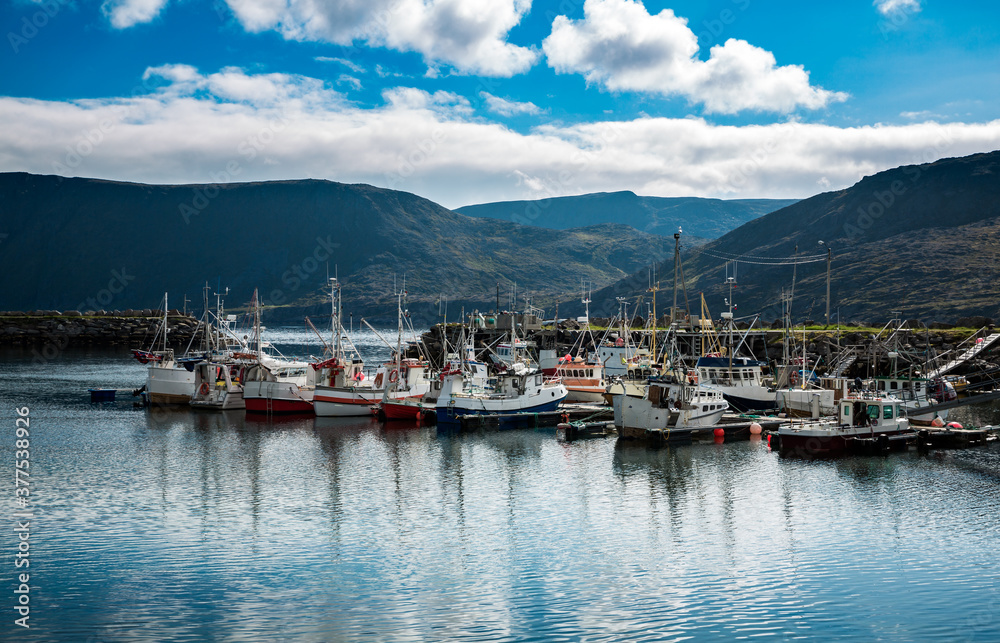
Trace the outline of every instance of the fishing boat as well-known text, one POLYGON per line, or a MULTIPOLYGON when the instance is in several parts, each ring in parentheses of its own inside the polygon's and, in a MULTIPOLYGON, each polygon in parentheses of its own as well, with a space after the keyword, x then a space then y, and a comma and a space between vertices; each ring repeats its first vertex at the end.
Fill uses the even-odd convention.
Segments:
POLYGON ((871 380, 872 387, 877 390, 894 396, 900 399, 905 407, 906 413, 910 421, 916 424, 934 424, 939 420, 942 426, 947 420, 949 410, 936 410, 937 405, 957 399, 957 393, 952 383, 946 379, 938 377, 930 380, 920 377, 878 376, 871 380))
POLYGON ((694 430, 717 426, 730 406, 720 390, 697 383, 689 376, 691 372, 684 364, 677 346, 676 335, 671 335, 664 345, 664 354, 672 367, 661 376, 650 379, 643 396, 638 398, 622 394, 613 396, 614 422, 620 438, 646 439, 650 431, 689 433, 694 430))
POLYGON ((418 399, 406 398, 404 399, 384 399, 379 404, 372 408, 373 413, 382 419, 389 420, 402 420, 414 422, 430 422, 436 420, 436 398, 427 402, 422 398, 418 399))
MULTIPOLYGON (((362 416, 370 414, 373 407, 383 400, 398 401, 409 398, 419 399, 432 389, 428 363, 424 359, 402 357, 402 336, 403 320, 406 315, 402 301, 405 290, 398 293, 398 315, 400 337, 395 348, 392 361, 380 365, 373 377, 364 377, 360 371, 353 371, 353 377, 344 377, 339 380, 316 385, 313 400, 316 415, 321 417, 362 416)), ((381 338, 380 333, 369 325, 372 331, 381 338)))
POLYGON ((776 390, 776 399, 779 410, 793 417, 809 417, 816 418, 835 415, 837 411, 837 404, 848 392, 851 387, 851 380, 845 377, 831 376, 808 377, 809 372, 803 372, 800 366, 789 375, 782 375, 783 381, 788 382, 787 386, 776 390))
POLYGON ((613 399, 614 423, 621 438, 645 438, 648 431, 685 431, 718 425, 729 406, 721 391, 696 384, 689 384, 682 378, 675 378, 668 375, 663 378, 650 380, 642 399, 626 395, 615 395, 613 399))
POLYGON ((778 408, 775 391, 764 384, 763 375, 764 362, 745 357, 725 356, 718 354, 710 354, 699 358, 695 365, 699 382, 719 390, 733 408, 742 413, 774 411, 778 408))
POLYGON ((439 424, 457 424, 461 415, 535 413, 554 411, 566 399, 568 392, 563 384, 556 378, 548 378, 538 371, 529 371, 523 364, 517 363, 507 371, 498 375, 494 388, 480 392, 462 390, 462 378, 460 374, 443 374, 443 386, 437 401, 437 420, 439 424))
POLYGON ((739 355, 750 332, 760 319, 756 315, 744 332, 737 329, 734 313, 736 306, 733 299, 733 289, 736 285, 736 276, 728 276, 725 283, 729 288, 729 297, 725 300, 730 309, 726 312, 721 313, 722 327, 717 333, 703 295, 702 298, 702 319, 708 321, 701 326, 703 354, 697 361, 695 367, 699 382, 721 391, 731 406, 741 413, 764 413, 778 410, 776 391, 764 383, 765 362, 739 355))
POLYGON ((320 338, 324 348, 323 358, 315 361, 289 360, 284 358, 268 343, 262 339, 262 329, 260 325, 260 311, 255 290, 253 301, 255 320, 254 336, 256 340, 258 364, 248 370, 244 390, 247 411, 256 413, 305 414, 315 414, 315 391, 318 386, 344 386, 363 379, 364 363, 350 339, 346 336, 341 322, 342 316, 341 287, 337 278, 331 278, 331 343, 327 344, 307 317, 306 322, 320 338))
POLYGON ((598 348, 598 360, 602 367, 606 387, 602 396, 606 403, 611 404, 614 396, 622 394, 639 398, 644 397, 649 379, 660 376, 661 367, 655 360, 655 329, 650 325, 652 316, 643 330, 642 337, 638 345, 632 343, 632 335, 627 313, 627 303, 621 300, 619 312, 609 325, 609 329, 598 348), (618 327, 617 333, 610 332, 617 321, 618 327))
POLYGON ((780 450, 783 454, 801 455, 810 457, 838 455, 854 451, 868 452, 904 448, 915 435, 906 416, 902 401, 881 391, 865 389, 852 389, 849 394, 839 401, 836 415, 828 419, 790 423, 779 428, 780 450))
POLYGON ((243 395, 243 388, 242 384, 245 378, 248 362, 241 360, 232 360, 222 361, 206 360, 197 364, 194 371, 195 379, 195 392, 190 399, 189 404, 195 408, 217 410, 225 410, 242 409, 246 407, 243 395))
POLYGON ((585 306, 584 327, 568 353, 558 361, 550 374, 561 379, 568 392, 567 402, 604 402, 604 395, 607 384, 604 378, 604 366, 595 355, 591 356, 588 347, 597 345, 589 323, 589 296, 585 293, 581 301, 585 306))
POLYGON ((155 405, 187 405, 195 391, 195 381, 194 366, 208 356, 211 334, 208 324, 207 290, 206 292, 206 305, 204 314, 184 353, 179 357, 175 355, 175 351, 168 346, 169 323, 168 310, 168 294, 164 293, 163 304, 163 318, 148 350, 132 350, 133 357, 142 364, 147 366, 146 382, 142 390, 147 403, 155 405), (201 351, 191 352, 191 346, 199 329, 203 334, 203 347, 201 351))

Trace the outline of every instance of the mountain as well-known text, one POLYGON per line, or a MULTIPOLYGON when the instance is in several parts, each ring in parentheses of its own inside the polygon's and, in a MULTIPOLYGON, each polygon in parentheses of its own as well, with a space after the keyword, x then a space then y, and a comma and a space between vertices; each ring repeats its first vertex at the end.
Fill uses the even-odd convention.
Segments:
MULTIPOLYGON (((895 168, 866 177, 848 189, 819 194, 745 224, 710 243, 684 253, 684 267, 692 308, 697 312, 699 293, 703 292, 715 317, 723 308, 728 292, 726 259, 741 258, 736 267, 737 285, 733 293, 740 315, 760 312, 767 322, 781 317, 781 290, 790 291, 795 275, 793 318, 824 321, 826 302, 826 247, 831 248, 831 320, 858 321, 880 322, 889 319, 893 312, 928 323, 975 315, 1000 317, 1000 301, 995 294, 1000 275, 1000 151, 975 155, 895 168), (762 265, 773 261, 784 265, 762 265)), ((614 301, 614 296, 640 297, 647 286, 646 271, 642 271, 613 286, 593 293, 593 300, 614 301)), ((667 279, 660 284, 672 289, 673 259, 657 268, 667 279)))
POLYGON ((401 288, 405 276, 411 310, 428 318, 436 316, 438 298, 448 299, 450 317, 456 319, 461 305, 493 308, 499 282, 502 305, 516 281, 518 293, 531 294, 535 305, 544 305, 579 290, 582 278, 604 286, 671 254, 674 241, 614 223, 560 231, 464 216, 410 193, 317 180, 205 185, 149 185, 15 173, 0 174, 1 268, 0 310, 156 308, 165 290, 170 293, 170 306, 180 308, 185 294, 199 310, 203 284, 231 289, 230 309, 247 303, 255 287, 269 308, 267 320, 301 320, 301 314, 328 315, 327 275, 338 274, 344 286, 345 312, 395 319, 394 283, 401 288))
POLYGON ((630 191, 610 193, 600 193, 526 201, 513 201, 464 206, 455 211, 474 217, 498 219, 559 230, 606 223, 626 224, 648 233, 671 237, 682 227, 684 234, 707 239, 714 239, 751 220, 794 203, 793 199, 760 199, 726 200, 690 197, 671 198, 638 196, 630 191))

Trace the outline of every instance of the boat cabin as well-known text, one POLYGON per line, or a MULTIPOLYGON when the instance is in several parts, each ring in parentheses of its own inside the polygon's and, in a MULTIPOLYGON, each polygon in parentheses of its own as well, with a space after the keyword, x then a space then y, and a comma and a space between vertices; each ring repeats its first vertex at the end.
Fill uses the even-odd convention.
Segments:
POLYGON ((747 386, 759 387, 763 386, 763 362, 743 357, 735 357, 731 360, 726 357, 701 357, 696 364, 699 380, 703 384, 727 386, 747 386))
POLYGON ((876 430, 882 427, 896 429, 899 418, 905 417, 901 400, 891 397, 867 393, 860 395, 854 395, 840 400, 838 421, 841 425, 856 426, 868 426, 876 430))
POLYGON ((875 377, 874 382, 876 390, 900 397, 904 400, 925 400, 931 397, 938 402, 953 401, 957 396, 954 386, 946 380, 939 379, 929 380, 922 378, 905 378, 875 377))

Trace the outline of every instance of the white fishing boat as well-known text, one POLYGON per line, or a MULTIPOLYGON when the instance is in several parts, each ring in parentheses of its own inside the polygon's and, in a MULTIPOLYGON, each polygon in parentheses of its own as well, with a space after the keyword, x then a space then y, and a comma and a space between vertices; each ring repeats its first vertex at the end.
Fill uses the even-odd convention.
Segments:
POLYGON ((243 394, 243 383, 249 363, 241 360, 228 360, 226 361, 202 361, 195 366, 195 392, 190 399, 189 404, 195 408, 219 410, 245 409, 243 394))
POLYGON ((621 394, 613 396, 614 422, 620 438, 646 439, 650 431, 670 433, 676 431, 680 434, 717 425, 730 405, 719 390, 693 382, 692 373, 684 364, 677 346, 677 337, 672 333, 664 346, 664 356, 672 366, 663 376, 651 379, 642 398, 621 394))
POLYGON ((605 390, 602 396, 609 405, 615 395, 625 395, 638 398, 644 397, 649 379, 658 377, 662 371, 661 365, 656 363, 655 350, 655 329, 647 321, 647 327, 643 329, 642 337, 638 345, 632 342, 632 334, 627 315, 627 303, 621 300, 619 314, 613 319, 598 348, 598 361, 603 368, 603 375, 605 382, 605 390), (610 333, 617 320, 618 325, 617 334, 610 333))
MULTIPOLYGON (((195 377, 192 367, 197 360, 191 360, 191 355, 186 355, 184 360, 178 360, 173 349, 168 347, 169 326, 168 321, 168 298, 166 292, 163 301, 164 316, 151 345, 148 350, 133 350, 132 354, 141 364, 148 365, 144 391, 145 398, 149 404, 161 405, 188 404, 195 391, 195 377)), ((203 322, 199 322, 199 328, 205 333, 203 322)))
MULTIPOLYGON (((252 305, 255 319, 254 337, 257 344, 255 355, 259 363, 248 369, 243 394, 248 412, 275 414, 315 414, 315 392, 318 385, 340 386, 363 378, 364 363, 354 346, 344 334, 341 319, 342 313, 340 284, 336 278, 331 278, 331 344, 327 345, 320 335, 320 339, 324 344, 324 358, 315 361, 287 360, 269 343, 262 339, 263 330, 260 324, 260 312, 255 291, 252 305)), ((307 323, 316 331, 307 317, 307 323)))
POLYGON ((696 384, 689 384, 682 378, 678 379, 669 375, 661 379, 650 380, 644 396, 640 398, 620 394, 613 397, 614 423, 621 438, 645 438, 648 431, 683 431, 710 427, 718 425, 729 406, 721 391, 696 384))
MULTIPOLYGON (((379 366, 373 377, 364 377, 360 371, 354 371, 353 377, 342 378, 338 381, 316 385, 313 400, 316 415, 321 417, 342 416, 362 416, 371 414, 371 408, 383 400, 396 401, 406 399, 419 399, 431 390, 432 377, 426 359, 402 358, 402 338, 403 320, 406 315, 402 304, 403 290, 398 295, 398 313, 399 335, 393 360, 379 366)), ((372 331, 381 337, 376 330, 369 325, 372 331)))

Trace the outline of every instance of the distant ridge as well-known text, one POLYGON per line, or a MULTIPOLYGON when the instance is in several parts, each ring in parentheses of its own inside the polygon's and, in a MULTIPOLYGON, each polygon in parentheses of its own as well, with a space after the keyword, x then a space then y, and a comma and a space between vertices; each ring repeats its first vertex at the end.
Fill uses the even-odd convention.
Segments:
POLYGON ((328 316, 327 275, 338 274, 344 285, 345 311, 395 320, 395 290, 407 286, 411 312, 433 320, 449 301, 449 317, 456 320, 462 306, 494 307, 498 282, 503 306, 516 282, 519 308, 527 294, 540 306, 579 290, 582 278, 602 287, 670 254, 673 241, 612 223, 561 232, 460 215, 419 196, 404 192, 318 180, 298 180, 210 185, 154 185, 4 172, 0 176, 0 220, 2 224, 0 310, 157 308, 165 290, 170 293, 170 306, 181 308, 185 294, 200 310, 202 285, 232 289, 226 303, 231 309, 246 303, 255 287, 269 307, 266 318, 300 322, 303 314, 328 316))
POLYGON ((611 192, 533 200, 501 202, 464 206, 455 211, 474 217, 486 217, 559 230, 604 223, 625 224, 648 233, 671 237, 681 226, 686 234, 707 239, 714 239, 751 220, 794 203, 793 199, 753 199, 727 200, 692 197, 656 197, 638 196, 631 191, 611 192))
MULTIPOLYGON (((791 290, 793 265, 763 266, 757 257, 782 258, 811 255, 821 261, 796 266, 793 317, 823 322, 826 305, 826 247, 818 244, 821 239, 832 248, 831 283, 831 319, 854 320, 878 322, 887 320, 893 312, 926 321, 946 321, 969 315, 1000 316, 1000 153, 996 151, 918 165, 905 166, 869 175, 848 189, 820 194, 756 219, 685 255, 684 268, 693 302, 702 291, 716 317, 724 307, 726 258, 745 257, 737 266, 738 285, 734 295, 740 315, 761 312, 767 322, 780 317, 781 290, 791 290)), ((594 300, 613 301, 615 296, 640 297, 646 289, 647 271, 643 270, 608 288, 593 292, 594 300)), ((660 265, 661 287, 672 289, 672 259, 660 265)), ((563 309, 572 311, 572 300, 563 309)))

